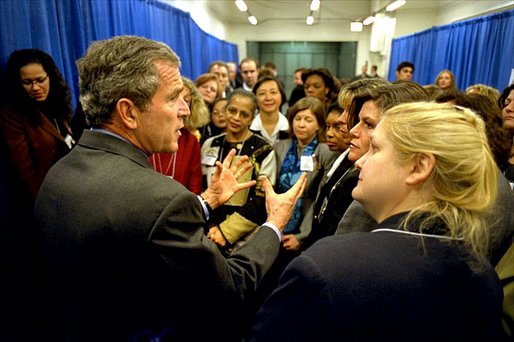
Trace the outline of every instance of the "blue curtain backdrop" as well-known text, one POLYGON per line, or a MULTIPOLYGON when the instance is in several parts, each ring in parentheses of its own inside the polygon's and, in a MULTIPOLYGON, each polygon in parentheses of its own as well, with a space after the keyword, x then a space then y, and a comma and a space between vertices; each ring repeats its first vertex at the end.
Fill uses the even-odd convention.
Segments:
POLYGON ((473 84, 480 83, 490 85, 502 91, 508 84, 511 72, 514 67, 514 9, 504 12, 437 27, 414 34, 394 39, 392 45, 388 79, 395 80, 396 66, 403 61, 411 61, 415 66, 413 81, 423 85, 432 84, 440 71, 444 69, 449 69, 454 73, 458 88, 462 90, 473 84))
POLYGON ((0 0, 0 77, 4 73, 6 62, 11 52, 17 49, 36 48, 46 51, 53 57, 73 91, 74 104, 76 104, 78 92, 78 78, 75 63, 85 52, 88 46, 92 41, 104 39, 119 35, 138 35, 164 42, 170 46, 179 56, 182 62, 181 73, 185 76, 194 79, 206 71, 211 61, 220 60, 238 62, 237 45, 220 40, 202 31, 189 14, 156 0, 0 0))

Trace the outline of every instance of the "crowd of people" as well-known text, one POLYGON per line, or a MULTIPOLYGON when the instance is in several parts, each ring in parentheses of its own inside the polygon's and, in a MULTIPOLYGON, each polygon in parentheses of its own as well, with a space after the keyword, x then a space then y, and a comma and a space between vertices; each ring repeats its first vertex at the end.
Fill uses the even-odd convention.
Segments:
POLYGON ((47 337, 58 340, 149 340, 302 341, 355 339, 506 340, 514 334, 514 84, 501 90, 479 83, 459 91, 453 72, 442 69, 431 86, 413 83, 414 64, 406 60, 398 65, 393 83, 378 76, 376 64, 368 75, 366 64, 352 81, 343 82, 325 67, 305 66, 294 70, 295 87, 288 98, 273 61, 261 67, 257 58, 245 57, 239 64, 216 60, 195 81, 180 74, 180 59, 166 44, 135 36, 120 36, 93 43, 77 64, 81 99, 74 115, 69 88, 49 54, 32 49, 14 51, 9 59, 0 115, 1 148, 6 152, 9 202, 13 224, 2 239, 6 273, 5 291, 14 289, 15 294, 6 300, 11 324, 6 334, 23 338, 47 337), (22 331, 26 324, 37 326, 35 332, 22 331))

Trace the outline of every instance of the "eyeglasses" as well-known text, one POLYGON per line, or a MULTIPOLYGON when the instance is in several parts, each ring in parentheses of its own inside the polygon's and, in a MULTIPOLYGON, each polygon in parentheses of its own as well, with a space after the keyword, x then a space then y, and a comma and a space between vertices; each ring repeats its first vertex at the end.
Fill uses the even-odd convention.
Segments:
POLYGON ((38 79, 33 80, 29 79, 25 79, 21 80, 21 83, 25 86, 29 87, 35 85, 35 84, 40 85, 41 85, 47 81, 49 77, 48 74, 47 75, 36 78, 38 79))

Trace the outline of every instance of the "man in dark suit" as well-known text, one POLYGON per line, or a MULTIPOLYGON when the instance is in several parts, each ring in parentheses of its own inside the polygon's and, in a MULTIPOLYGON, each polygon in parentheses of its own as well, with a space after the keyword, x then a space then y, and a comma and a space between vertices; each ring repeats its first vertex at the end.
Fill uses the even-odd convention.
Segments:
POLYGON ((254 182, 238 184, 237 179, 250 165, 239 162, 230 165, 236 151, 231 152, 223 163, 218 162, 211 186, 198 197, 176 182, 154 171, 147 159, 152 152, 176 152, 184 117, 190 114, 183 97, 179 58, 167 45, 139 37, 121 36, 92 44, 78 64, 81 96, 80 100, 92 129, 84 132, 78 146, 49 172, 38 195, 35 208, 48 271, 48 283, 54 305, 51 315, 59 338, 94 340, 115 340, 165 338, 176 340, 201 340, 223 331, 225 340, 237 339, 244 328, 245 309, 262 277, 270 267, 279 251, 281 230, 287 221, 297 198, 303 189, 305 176, 285 195, 275 195, 269 182, 263 179, 268 211, 267 221, 244 247, 226 260, 205 234, 210 213, 239 190, 251 186, 254 182))

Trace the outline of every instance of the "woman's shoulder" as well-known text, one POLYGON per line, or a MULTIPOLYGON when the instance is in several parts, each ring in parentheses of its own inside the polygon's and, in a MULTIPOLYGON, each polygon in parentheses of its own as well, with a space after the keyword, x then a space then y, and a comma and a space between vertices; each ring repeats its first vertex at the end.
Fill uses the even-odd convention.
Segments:
POLYGON ((5 106, 0 107, 0 125, 4 126, 5 128, 9 128, 21 126, 28 126, 35 127, 39 125, 38 122, 40 123, 43 120, 44 116, 41 112, 37 111, 31 113, 35 117, 29 118, 30 115, 26 115, 19 110, 17 110, 7 105, 3 105, 5 106))
POLYGON ((221 134, 207 138, 202 145, 202 148, 214 146, 220 146, 222 145, 226 135, 226 133, 223 133, 221 134))
POLYGON ((321 157, 321 161, 325 164, 329 163, 331 164, 340 154, 341 153, 331 151, 326 143, 322 142, 320 142, 316 147, 314 153, 321 157))
POLYGON ((280 140, 276 142, 273 146, 274 149, 278 150, 282 149, 287 148, 291 145, 293 140, 291 138, 287 138, 289 139, 280 140))
POLYGON ((265 138, 258 134, 253 133, 251 137, 248 138, 248 142, 255 146, 257 148, 259 148, 268 145, 271 147, 271 145, 269 141, 265 138))

